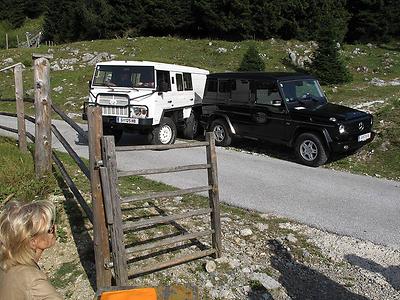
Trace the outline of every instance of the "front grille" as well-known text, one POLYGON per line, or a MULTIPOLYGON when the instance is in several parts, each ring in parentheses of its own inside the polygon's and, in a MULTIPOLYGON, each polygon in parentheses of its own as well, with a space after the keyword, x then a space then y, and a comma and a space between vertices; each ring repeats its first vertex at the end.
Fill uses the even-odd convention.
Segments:
POLYGON ((102 106, 102 115, 105 116, 117 116, 128 117, 129 115, 128 107, 124 107, 108 106, 102 106))
POLYGON ((120 106, 127 106, 129 102, 129 99, 127 95, 106 94, 99 94, 97 97, 97 103, 100 105, 120 106))
POLYGON ((357 120, 353 121, 346 126, 349 134, 360 134, 371 131, 371 120, 370 118, 366 118, 366 119, 357 120))

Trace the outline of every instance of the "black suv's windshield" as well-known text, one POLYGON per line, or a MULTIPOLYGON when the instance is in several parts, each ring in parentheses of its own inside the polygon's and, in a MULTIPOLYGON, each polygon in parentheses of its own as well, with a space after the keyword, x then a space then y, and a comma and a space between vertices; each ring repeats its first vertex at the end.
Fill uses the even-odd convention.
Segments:
POLYGON ((309 79, 302 80, 297 80, 281 82, 280 84, 284 94, 284 98, 286 103, 290 105, 306 105, 310 101, 321 105, 326 103, 327 101, 321 89, 317 80, 309 79))
POLYGON ((105 65, 103 66, 97 66, 94 76, 93 81, 93 86, 123 87, 140 88, 154 88, 154 68, 149 66, 111 66, 105 65))

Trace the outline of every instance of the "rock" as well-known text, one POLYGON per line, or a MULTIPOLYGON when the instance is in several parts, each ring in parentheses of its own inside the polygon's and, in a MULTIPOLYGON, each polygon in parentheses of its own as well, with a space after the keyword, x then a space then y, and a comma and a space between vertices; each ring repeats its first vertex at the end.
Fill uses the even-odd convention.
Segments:
POLYGON ((270 276, 264 273, 253 273, 251 276, 251 280, 256 280, 261 284, 263 285, 265 289, 270 290, 278 289, 282 288, 282 285, 280 283, 270 276))
POLYGON ((205 265, 205 268, 208 273, 214 273, 216 271, 216 267, 217 267, 215 262, 213 261, 207 261, 205 265))
POLYGON ((14 62, 15 61, 11 58, 7 58, 3 60, 3 64, 13 64, 14 62))
POLYGON ((62 69, 58 63, 56 62, 54 63, 50 66, 50 69, 53 71, 58 71, 62 70, 62 69))
POLYGON ((90 53, 85 53, 81 58, 81 59, 83 62, 87 62, 91 60, 96 56, 90 53))
POLYGON ((214 287, 211 281, 208 280, 205 285, 206 288, 210 289, 214 287))
POLYGON ((310 253, 306 250, 304 250, 302 251, 302 255, 305 259, 306 258, 310 257, 310 253))
POLYGON ((229 264, 232 269, 234 269, 240 266, 241 263, 240 262, 238 259, 231 259, 230 261, 229 259, 229 264))
POLYGON ((58 62, 62 65, 72 65, 77 63, 78 61, 78 59, 76 58, 72 58, 70 59, 62 59, 58 62))
POLYGON ((244 274, 248 274, 252 271, 248 268, 246 267, 242 269, 242 271, 244 274))
POLYGON ((385 86, 387 85, 385 81, 381 79, 374 77, 376 78, 374 78, 369 82, 371 85, 378 86, 385 86))
POLYGON ((261 231, 265 231, 268 230, 269 227, 268 224, 258 223, 254 226, 259 230, 261 231))
POLYGON ((240 235, 243 236, 249 236, 253 234, 252 230, 248 228, 240 230, 240 235))
POLYGON ((87 62, 89 66, 90 65, 94 65, 98 63, 99 62, 106 60, 110 60, 111 58, 109 53, 105 52, 100 52, 102 53, 99 53, 93 58, 89 61, 87 62))
POLYGON ((52 91, 60 93, 63 91, 63 87, 62 86, 58 86, 52 89, 54 90, 52 91))
POLYGON ((295 243, 299 240, 291 233, 289 234, 285 237, 286 240, 292 243, 295 243))
POLYGON ((228 52, 227 51, 227 49, 222 47, 221 47, 216 50, 216 51, 221 54, 224 53, 228 52))

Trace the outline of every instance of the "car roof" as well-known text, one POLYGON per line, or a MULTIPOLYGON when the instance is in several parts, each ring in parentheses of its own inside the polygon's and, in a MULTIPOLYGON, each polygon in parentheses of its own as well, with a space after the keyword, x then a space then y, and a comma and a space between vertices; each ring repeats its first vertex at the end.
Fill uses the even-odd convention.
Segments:
POLYGON ((207 78, 224 79, 269 79, 281 81, 287 80, 306 79, 317 79, 313 76, 309 75, 300 73, 290 72, 227 72, 223 73, 213 73, 208 75, 207 78))
POLYGON ((204 75, 210 74, 208 70, 192 67, 174 64, 170 64, 150 61, 109 61, 107 62, 103 62, 97 63, 96 67, 97 66, 123 66, 127 67, 136 66, 148 66, 153 67, 158 70, 163 70, 174 71, 179 72, 179 71, 183 72, 187 72, 201 74, 206 74, 204 75))

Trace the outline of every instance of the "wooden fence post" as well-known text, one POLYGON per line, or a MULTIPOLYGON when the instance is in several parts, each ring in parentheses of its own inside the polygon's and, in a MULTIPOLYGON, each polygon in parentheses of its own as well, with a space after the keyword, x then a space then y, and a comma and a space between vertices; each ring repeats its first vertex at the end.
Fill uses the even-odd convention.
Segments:
POLYGON ((35 128, 35 135, 36 139, 35 144, 35 173, 37 178, 42 178, 51 172, 52 152, 52 148, 51 144, 52 139, 51 130, 51 109, 50 86, 50 65, 49 60, 53 55, 31 54, 34 61, 34 78, 35 100, 35 115, 36 119, 35 128))
POLYGON ((211 222, 212 228, 214 232, 212 235, 212 243, 213 247, 216 251, 215 254, 215 258, 220 258, 222 249, 221 236, 220 209, 219 196, 218 180, 217 171, 217 160, 215 144, 215 138, 213 132, 206 132, 206 140, 209 144, 206 146, 207 164, 210 164, 212 166, 208 170, 208 184, 212 186, 212 188, 209 192, 209 205, 212 210, 211 215, 211 222))
POLYGON ((101 139, 103 134, 102 125, 102 113, 100 107, 88 107, 87 113, 88 119, 88 128, 90 172, 93 214, 94 218, 93 223, 94 248, 96 272, 96 279, 97 289, 111 286, 111 271, 105 268, 105 264, 108 264, 110 259, 110 254, 108 233, 106 225, 104 203, 102 192, 99 165, 100 160, 101 162, 101 139))
POLYGON ((128 284, 127 262, 126 253, 124 242, 124 235, 122 225, 122 221, 121 200, 117 188, 117 183, 118 179, 117 172, 117 167, 114 136, 106 136, 102 138, 103 160, 104 165, 107 171, 106 173, 108 176, 103 175, 101 179, 108 180, 108 191, 104 191, 106 185, 103 186, 103 192, 104 192, 110 195, 104 199, 107 203, 106 208, 111 211, 107 212, 108 215, 112 215, 112 224, 108 227, 110 228, 112 251, 116 283, 119 286, 127 286, 128 284))
POLYGON ((22 64, 17 64, 14 68, 15 88, 16 102, 16 106, 18 126, 18 131, 19 149, 24 152, 27 152, 26 129, 25 122, 23 95, 23 84, 22 73, 23 67, 22 69, 22 64))

